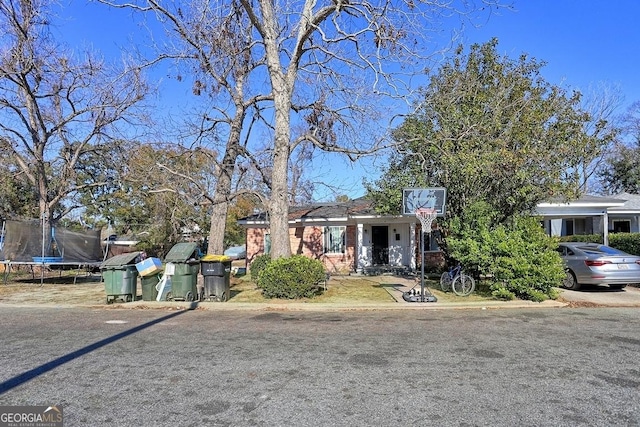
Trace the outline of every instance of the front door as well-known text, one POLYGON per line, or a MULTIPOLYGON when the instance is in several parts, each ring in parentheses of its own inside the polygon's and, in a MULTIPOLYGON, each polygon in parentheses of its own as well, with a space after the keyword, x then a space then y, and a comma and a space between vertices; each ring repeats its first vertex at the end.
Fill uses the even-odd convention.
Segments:
POLYGON ((389 244, 388 233, 388 226, 372 226, 372 247, 373 265, 387 265, 389 262, 389 252, 388 248, 389 244))

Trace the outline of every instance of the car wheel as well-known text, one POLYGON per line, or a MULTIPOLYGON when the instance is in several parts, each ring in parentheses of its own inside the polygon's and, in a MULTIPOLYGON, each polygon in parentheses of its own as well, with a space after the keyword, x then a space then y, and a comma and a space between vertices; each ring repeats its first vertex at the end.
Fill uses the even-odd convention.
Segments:
POLYGON ((563 286, 567 289, 574 290, 579 290, 580 288, 580 284, 578 283, 574 274, 571 270, 567 270, 565 278, 563 282, 563 286))

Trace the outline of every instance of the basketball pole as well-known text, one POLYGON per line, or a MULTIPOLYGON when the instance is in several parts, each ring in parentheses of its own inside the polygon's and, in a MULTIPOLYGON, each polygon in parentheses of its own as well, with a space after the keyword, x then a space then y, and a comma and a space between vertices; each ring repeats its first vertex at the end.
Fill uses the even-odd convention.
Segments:
POLYGON ((424 277, 425 279, 424 272, 424 227, 421 227, 421 240, 420 244, 421 256, 421 302, 424 302, 424 277))

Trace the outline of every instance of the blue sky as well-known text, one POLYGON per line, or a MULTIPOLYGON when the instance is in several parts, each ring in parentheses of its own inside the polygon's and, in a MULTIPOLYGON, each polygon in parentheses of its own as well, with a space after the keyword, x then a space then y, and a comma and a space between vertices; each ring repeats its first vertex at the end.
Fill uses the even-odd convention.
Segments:
MULTIPOLYGON (((514 11, 502 10, 494 14, 478 28, 466 24, 461 40, 464 44, 483 43, 496 36, 499 41, 499 51, 513 58, 525 53, 548 63, 541 72, 548 82, 585 93, 600 90, 604 87, 617 88, 624 97, 619 112, 621 113, 632 103, 640 100, 640 8, 640 0, 595 1, 591 0, 541 0, 533 1, 515 0, 514 11)), ((105 6, 87 3, 82 0, 72 0, 59 15, 67 20, 59 29, 59 34, 71 45, 92 45, 109 57, 119 58, 121 48, 140 31, 129 11, 109 10, 105 6)), ((362 178, 367 177, 372 180, 380 175, 381 160, 367 160, 354 165, 342 158, 329 155, 318 158, 318 175, 325 183, 342 188, 342 193, 355 197, 363 195, 362 178)), ((174 88, 170 96, 159 97, 158 102, 177 103, 188 98, 189 86, 174 88)), ((319 185, 316 198, 326 200, 334 196, 319 185)), ((141 45, 147 41, 135 39, 141 45)), ((449 29, 444 28, 442 33, 447 34, 449 29)))
MULTIPOLYGON (((547 81, 565 88, 578 90, 585 94, 605 88, 617 88, 622 96, 619 113, 624 112, 629 105, 640 100, 640 5, 640 0, 617 0, 605 1, 583 0, 548 0, 520 1, 514 3, 514 11, 502 10, 494 14, 480 27, 465 26, 461 40, 464 44, 483 43, 495 37, 499 40, 498 51, 512 58, 517 58, 523 53, 547 63, 541 73, 547 81)), ((379 162, 364 162, 363 167, 353 167, 343 160, 332 159, 333 164, 340 165, 334 170, 344 170, 343 174, 336 174, 335 181, 349 190, 349 195, 353 197, 365 194, 360 185, 363 177, 373 179, 379 175, 379 162)))
POLYGON ((468 42, 482 42, 496 36, 500 42, 499 49, 513 58, 524 52, 536 58, 548 62, 542 73, 549 82, 587 92, 590 88, 603 84, 619 86, 626 99, 625 106, 640 99, 640 82, 638 75, 640 60, 640 2, 636 0, 613 0, 609 1, 575 0, 515 1, 515 12, 504 11, 492 17, 481 29, 467 29, 468 42))

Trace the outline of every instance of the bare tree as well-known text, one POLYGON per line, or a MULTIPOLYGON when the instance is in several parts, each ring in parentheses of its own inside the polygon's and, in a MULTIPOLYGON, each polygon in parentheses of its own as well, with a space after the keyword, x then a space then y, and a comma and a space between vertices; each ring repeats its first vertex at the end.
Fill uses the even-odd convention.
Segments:
POLYGON ((202 144, 214 149, 217 155, 210 157, 215 166, 215 191, 203 191, 201 195, 211 207, 208 253, 222 253, 224 249, 225 220, 231 200, 243 191, 234 191, 234 176, 239 157, 254 158, 247 148, 252 127, 247 118, 253 114, 259 119, 260 104, 270 99, 270 93, 257 90, 249 84, 251 75, 264 64, 261 56, 253 52, 255 46, 251 26, 239 3, 233 1, 216 4, 198 0, 190 3, 152 0, 143 0, 135 3, 100 0, 104 4, 119 8, 126 8, 145 13, 153 13, 162 24, 167 36, 156 35, 159 41, 155 47, 157 57, 147 60, 147 67, 163 61, 172 61, 179 71, 175 77, 183 80, 182 71, 186 72, 192 81, 192 91, 195 96, 209 96, 210 100, 205 108, 192 115, 189 124, 181 123, 180 139, 184 141, 190 140, 189 145, 202 144))
POLYGON ((636 101, 630 105, 620 119, 620 134, 606 155, 604 162, 597 172, 601 193, 606 194, 615 194, 621 192, 640 194, 640 164, 638 160, 640 152, 640 101, 636 101))
MULTIPOLYGON (((581 192, 587 194, 598 189, 597 175, 606 165, 606 160, 610 157, 615 146, 615 142, 622 129, 623 125, 620 118, 616 116, 616 112, 622 103, 624 97, 619 87, 602 83, 594 87, 591 87, 586 91, 582 107, 589 116, 590 120, 585 123, 584 130, 585 134, 591 136, 595 144, 591 149, 595 154, 591 157, 585 157, 580 168, 581 178, 581 192)), ((599 189, 601 193, 607 190, 599 189)))
POLYGON ((194 92, 207 91, 216 103, 217 116, 205 118, 202 135, 210 138, 214 129, 226 128, 226 146, 220 150, 220 172, 215 193, 211 198, 213 205, 210 251, 217 251, 223 235, 219 228, 231 193, 232 174, 240 156, 253 161, 269 189, 268 206, 274 258, 290 255, 288 228, 288 206, 292 197, 290 183, 296 182, 298 169, 291 163, 293 152, 305 153, 306 149, 296 150, 301 145, 310 144, 318 149, 346 154, 352 159, 374 152, 384 146, 374 135, 383 133, 379 121, 391 106, 385 99, 407 97, 413 84, 412 77, 423 74, 428 66, 426 59, 435 51, 428 42, 441 20, 461 16, 468 17, 487 6, 486 13, 490 13, 497 0, 483 0, 479 8, 471 2, 454 2, 450 0, 383 2, 331 0, 306 0, 302 2, 262 0, 229 0, 218 3, 196 0, 190 3, 154 0, 117 1, 99 0, 112 6, 154 13, 181 42, 165 42, 160 59, 169 58, 194 61, 193 75, 200 76, 194 80, 194 92), (252 123, 262 123, 264 132, 270 139, 268 164, 260 163, 262 152, 249 145, 252 123), (365 123, 378 123, 378 129, 363 131, 365 123))
POLYGON ((51 39, 49 29, 53 18, 46 0, 0 0, 0 27, 4 28, 0 41, 0 147, 10 153, 19 167, 37 192, 40 216, 49 223, 63 216, 78 206, 64 204, 72 195, 89 187, 104 184, 77 180, 77 170, 88 153, 99 152, 116 131, 116 124, 130 125, 133 118, 133 110, 146 95, 147 89, 138 71, 124 66, 122 70, 112 70, 100 59, 88 53, 79 59, 67 48, 57 44, 51 39))
MULTIPOLYGON (((306 140, 325 150, 347 153, 355 157, 377 150, 376 141, 344 138, 360 113, 366 114, 365 104, 384 104, 384 99, 408 96, 412 84, 411 77, 424 72, 428 65, 427 58, 435 52, 428 42, 431 31, 436 30, 441 19, 453 16, 468 16, 485 7, 489 14, 496 1, 482 1, 479 9, 473 2, 456 2, 448 0, 423 1, 307 0, 300 2, 265 0, 240 0, 258 35, 265 58, 272 91, 274 124, 271 184, 269 207, 273 258, 290 256, 288 225, 288 168, 291 152, 296 145, 306 140), (308 122, 307 132, 293 138, 291 129, 296 120, 308 122), (292 112, 306 112, 306 117, 292 117, 292 112)), ((378 119, 373 115, 369 120, 378 119)))

